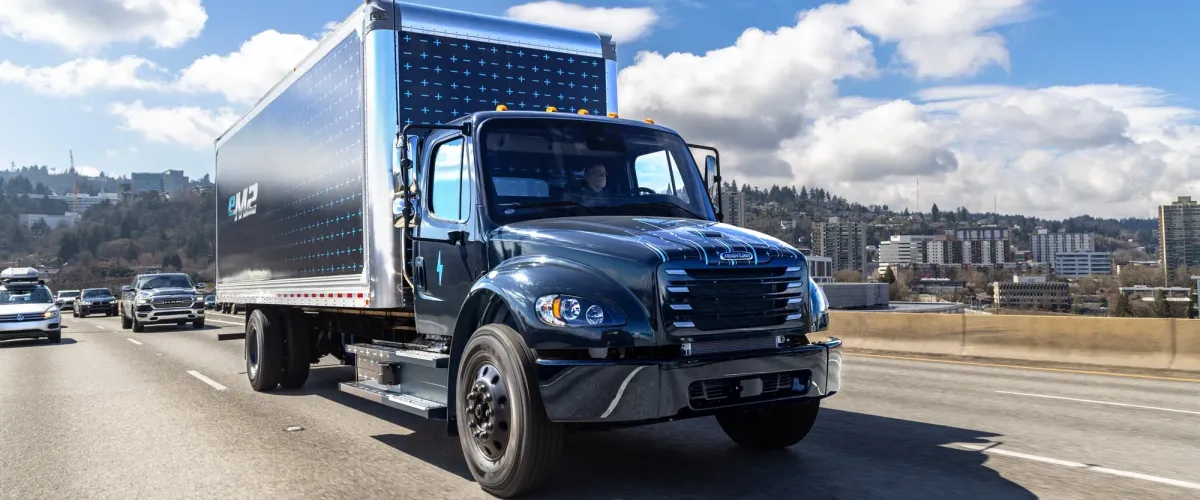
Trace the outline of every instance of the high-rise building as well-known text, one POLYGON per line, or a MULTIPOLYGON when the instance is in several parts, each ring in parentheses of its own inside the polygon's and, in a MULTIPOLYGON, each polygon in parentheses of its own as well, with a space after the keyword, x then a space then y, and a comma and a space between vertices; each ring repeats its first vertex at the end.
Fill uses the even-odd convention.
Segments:
POLYGON ((831 258, 832 268, 836 271, 849 269, 861 272, 866 268, 866 225, 856 221, 842 221, 835 217, 826 222, 813 223, 812 250, 815 255, 831 258))
POLYGON ((172 197, 182 196, 188 189, 189 180, 181 170, 167 170, 161 174, 162 182, 162 192, 172 197))
POLYGON ((163 193, 162 176, 160 173, 152 173, 139 172, 131 174, 132 193, 138 194, 152 192, 163 193))
POLYGON ((746 222, 745 193, 739 190, 736 191, 728 188, 722 188, 721 196, 723 215, 724 217, 723 222, 740 227, 746 227, 746 222))
POLYGON ((1095 252, 1094 234, 1090 233, 1069 233, 1063 232, 1051 233, 1046 229, 1042 228, 1037 230, 1036 234, 1031 235, 1031 249, 1034 261, 1052 264, 1055 260, 1055 255, 1060 252, 1095 252))
POLYGON ((1160 260, 1165 274, 1169 276, 1172 271, 1182 266, 1200 266, 1200 204, 1192 200, 1190 196, 1181 196, 1172 205, 1159 205, 1160 260))

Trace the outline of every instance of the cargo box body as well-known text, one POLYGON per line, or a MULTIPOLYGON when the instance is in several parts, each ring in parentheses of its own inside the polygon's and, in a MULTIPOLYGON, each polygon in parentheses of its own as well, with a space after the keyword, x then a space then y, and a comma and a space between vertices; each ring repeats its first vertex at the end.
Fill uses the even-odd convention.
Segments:
POLYGON ((394 228, 392 178, 397 132, 411 123, 441 124, 471 112, 491 110, 502 104, 514 110, 542 110, 552 106, 563 112, 587 111, 599 115, 617 111, 615 46, 607 35, 387 1, 367 1, 216 141, 217 235, 217 301, 221 303, 388 309, 408 308, 401 231, 394 228))

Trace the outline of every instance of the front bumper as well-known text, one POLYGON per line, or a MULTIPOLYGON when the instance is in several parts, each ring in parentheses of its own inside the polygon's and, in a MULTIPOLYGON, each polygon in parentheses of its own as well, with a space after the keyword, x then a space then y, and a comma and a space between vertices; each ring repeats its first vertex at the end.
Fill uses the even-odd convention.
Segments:
POLYGON ((78 309, 81 314, 96 314, 100 313, 115 314, 117 311, 117 304, 114 302, 107 304, 93 304, 87 305, 79 304, 78 309))
POLYGON ((201 307, 196 308, 180 308, 162 309, 136 310, 135 314, 138 321, 144 324, 155 324, 187 322, 204 319, 205 315, 205 310, 201 307))
POLYGON ((840 389, 842 352, 841 339, 829 338, 818 343, 766 352, 749 352, 690 357, 686 359, 667 361, 616 360, 537 360, 539 384, 549 419, 558 422, 628 423, 695 416, 743 406, 801 399, 818 399, 834 395, 840 389))
POLYGON ((60 316, 56 316, 48 319, 39 318, 35 320, 4 322, 0 322, 0 340, 31 339, 44 338, 61 331, 61 321, 60 316))

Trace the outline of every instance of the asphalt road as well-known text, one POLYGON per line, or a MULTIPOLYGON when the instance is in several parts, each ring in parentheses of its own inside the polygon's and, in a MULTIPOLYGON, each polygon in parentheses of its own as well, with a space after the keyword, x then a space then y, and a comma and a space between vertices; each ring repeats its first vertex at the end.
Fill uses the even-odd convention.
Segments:
MULTIPOLYGON (((570 436, 558 479, 540 498, 602 499, 765 498, 775 499, 966 498, 1200 498, 1200 382, 1011 368, 848 355, 842 393, 827 402, 809 439, 786 452, 762 454, 736 449, 710 418, 627 430, 570 436)), ((66 319, 62 345, 33 341, 0 342, 0 498, 435 498, 462 499, 486 497, 470 479, 456 440, 446 436, 444 423, 420 420, 337 392, 336 382, 353 378, 348 367, 317 366, 304 389, 270 394, 253 393, 245 379, 241 341, 216 342, 217 332, 239 330, 242 317, 211 315, 207 329, 152 328, 142 334, 120 329, 116 318, 66 319)))

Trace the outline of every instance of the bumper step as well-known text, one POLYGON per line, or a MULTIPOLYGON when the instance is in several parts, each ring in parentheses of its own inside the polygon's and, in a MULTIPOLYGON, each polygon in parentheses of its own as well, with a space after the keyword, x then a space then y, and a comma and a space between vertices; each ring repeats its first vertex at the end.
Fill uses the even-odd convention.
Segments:
POLYGON ((405 344, 391 343, 384 344, 378 343, 369 344, 361 343, 346 346, 346 351, 353 354, 360 358, 385 363, 409 364, 434 368, 447 368, 449 363, 449 355, 420 349, 415 346, 405 344))
POLYGON ((339 384, 339 391, 349 394, 429 419, 446 419, 447 407, 439 403, 414 396, 386 391, 358 382, 343 382, 339 384))

